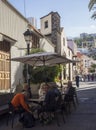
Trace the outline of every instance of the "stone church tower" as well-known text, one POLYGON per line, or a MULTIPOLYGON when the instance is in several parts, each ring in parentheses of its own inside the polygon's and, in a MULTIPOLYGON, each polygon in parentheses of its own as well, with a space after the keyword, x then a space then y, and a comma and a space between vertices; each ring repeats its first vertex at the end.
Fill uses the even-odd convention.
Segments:
POLYGON ((54 45, 56 45, 55 52, 59 53, 61 53, 57 51, 60 49, 58 49, 60 42, 61 44, 61 39, 60 24, 60 14, 59 16, 58 12, 50 12, 50 13, 45 16, 44 16, 40 18, 41 26, 41 33, 51 40, 54 45))

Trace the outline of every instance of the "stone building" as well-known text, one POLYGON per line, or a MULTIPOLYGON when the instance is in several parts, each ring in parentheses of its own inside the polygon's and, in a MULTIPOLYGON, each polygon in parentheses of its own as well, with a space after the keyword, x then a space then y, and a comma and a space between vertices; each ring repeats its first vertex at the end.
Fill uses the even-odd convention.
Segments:
POLYGON ((59 45, 61 42, 61 37, 60 22, 60 14, 59 16, 58 12, 50 12, 50 13, 45 16, 44 16, 40 18, 41 24, 41 29, 40 29, 42 34, 45 35, 49 40, 50 38, 50 40, 55 46, 55 52, 59 53, 60 55, 60 50, 59 45))

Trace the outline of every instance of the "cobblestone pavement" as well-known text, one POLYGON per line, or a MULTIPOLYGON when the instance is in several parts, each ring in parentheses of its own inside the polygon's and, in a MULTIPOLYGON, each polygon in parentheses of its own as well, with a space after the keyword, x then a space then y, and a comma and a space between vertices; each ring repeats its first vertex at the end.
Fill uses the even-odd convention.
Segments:
MULTIPOLYGON (((62 119, 60 116, 59 120, 60 118, 60 127, 57 126, 56 121, 52 122, 51 124, 42 126, 39 122, 36 122, 36 123, 35 127, 31 128, 22 128, 22 125, 17 121, 16 120, 14 126, 13 130, 32 130, 30 129, 35 130, 48 130, 52 129, 57 130, 96 130, 96 82, 81 82, 80 84, 80 88, 77 88, 77 92, 79 101, 79 105, 78 105, 76 110, 73 110, 71 114, 67 117, 64 119, 66 119, 66 123, 64 124, 62 119)), ((10 130, 12 129, 10 123, 9 126, 6 126, 6 118, 3 116, 4 117, 0 118, 0 130, 10 130)), ((75 86, 75 83, 74 84, 75 86)))

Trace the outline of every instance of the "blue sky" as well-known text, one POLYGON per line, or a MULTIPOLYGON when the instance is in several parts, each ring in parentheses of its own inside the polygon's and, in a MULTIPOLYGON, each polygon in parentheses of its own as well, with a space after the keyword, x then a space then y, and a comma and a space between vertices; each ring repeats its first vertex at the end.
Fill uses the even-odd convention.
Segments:
POLYGON ((28 17, 35 17, 37 20, 37 27, 40 28, 40 18, 46 15, 52 11, 56 12, 57 11, 61 17, 61 27, 64 27, 66 36, 69 37, 75 37, 80 35, 80 33, 96 33, 96 20, 91 19, 92 12, 89 12, 88 7, 89 0, 11 0, 7 0, 12 4, 13 4, 15 8, 25 16, 28 17), (25 1, 25 11, 24 8, 24 1, 25 1))

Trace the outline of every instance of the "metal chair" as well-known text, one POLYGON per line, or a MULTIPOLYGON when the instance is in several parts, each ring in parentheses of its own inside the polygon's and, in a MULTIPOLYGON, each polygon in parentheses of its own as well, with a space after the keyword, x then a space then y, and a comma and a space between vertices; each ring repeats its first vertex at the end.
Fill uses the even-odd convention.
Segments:
POLYGON ((7 126, 9 123, 9 118, 11 121, 11 126, 13 129, 14 121, 15 118, 17 114, 18 115, 20 119, 22 113, 25 111, 21 110, 22 109, 18 107, 16 110, 11 103, 8 103, 9 108, 7 118, 7 126))
POLYGON ((78 104, 78 100, 76 92, 76 89, 74 87, 70 87, 70 88, 67 93, 67 94, 64 95, 64 97, 63 101, 66 107, 66 110, 67 114, 71 113, 71 112, 72 104, 73 106, 76 110, 76 104, 78 104))
POLYGON ((52 95, 50 94, 49 102, 45 103, 41 108, 39 112, 39 116, 41 113, 42 117, 41 115, 42 121, 43 124, 45 121, 45 117, 44 117, 46 113, 47 117, 47 120, 51 121, 49 120, 53 121, 51 120, 56 119, 57 125, 60 126, 59 118, 58 117, 58 113, 59 115, 61 111, 62 113, 64 124, 65 122, 64 114, 61 108, 61 95, 60 98, 58 94, 58 96, 54 95, 54 92, 52 95))

